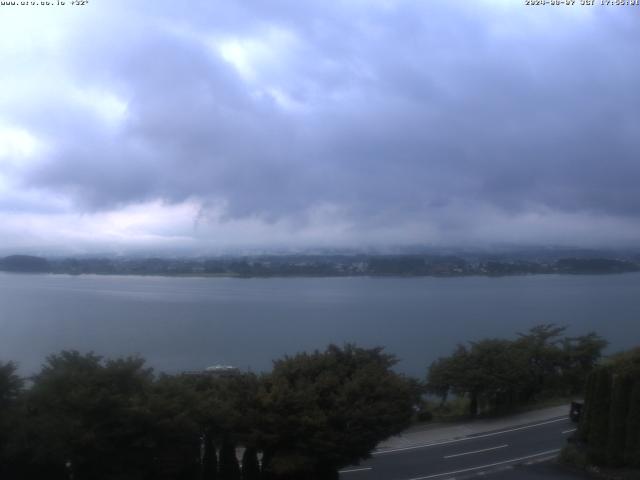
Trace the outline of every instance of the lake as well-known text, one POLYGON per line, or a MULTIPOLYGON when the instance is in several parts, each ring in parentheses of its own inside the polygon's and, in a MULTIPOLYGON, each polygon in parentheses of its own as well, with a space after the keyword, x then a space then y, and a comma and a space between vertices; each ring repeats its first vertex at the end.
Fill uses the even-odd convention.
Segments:
POLYGON ((479 277, 439 278, 197 278, 0 274, 0 360, 16 360, 25 375, 37 370, 47 355, 65 349, 91 350, 105 356, 142 354, 155 369, 170 372, 202 368, 219 362, 257 371, 269 370, 273 359, 305 350, 321 349, 330 343, 354 342, 363 347, 381 345, 400 359, 397 370, 423 378, 430 361, 451 352, 457 342, 488 337, 510 337, 539 323, 556 323, 568 326, 570 335, 596 331, 611 342, 610 352, 640 344, 640 273, 596 276, 545 275, 492 278, 479 277))

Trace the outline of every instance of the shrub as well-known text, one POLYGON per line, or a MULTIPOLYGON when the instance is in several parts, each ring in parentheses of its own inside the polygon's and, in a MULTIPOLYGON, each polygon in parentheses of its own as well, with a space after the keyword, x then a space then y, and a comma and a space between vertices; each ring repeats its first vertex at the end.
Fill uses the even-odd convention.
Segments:
POLYGON ((559 459, 561 463, 583 470, 587 468, 588 462, 586 452, 575 445, 568 445, 562 449, 560 453, 559 459))

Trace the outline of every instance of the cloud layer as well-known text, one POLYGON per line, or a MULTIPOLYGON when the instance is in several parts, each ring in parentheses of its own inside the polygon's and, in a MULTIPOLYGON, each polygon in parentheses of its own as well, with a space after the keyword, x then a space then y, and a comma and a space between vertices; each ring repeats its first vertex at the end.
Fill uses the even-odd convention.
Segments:
POLYGON ((0 105, 0 229, 7 247, 97 249, 157 248, 216 249, 245 246, 513 243, 632 244, 640 238, 640 67, 635 50, 640 41, 640 8, 591 6, 533 8, 509 1, 322 1, 226 2, 193 1, 188 8, 177 2, 111 1, 93 1, 86 7, 1 7, 0 29, 3 33, 0 105))

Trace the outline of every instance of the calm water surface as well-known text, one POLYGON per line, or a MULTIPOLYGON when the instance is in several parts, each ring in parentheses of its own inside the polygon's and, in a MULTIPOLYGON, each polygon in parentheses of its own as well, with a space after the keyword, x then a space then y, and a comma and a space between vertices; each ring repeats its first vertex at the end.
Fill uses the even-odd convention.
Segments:
POLYGON ((220 362, 258 371, 269 370, 272 360, 288 353, 321 348, 330 343, 354 342, 363 346, 381 345, 399 357, 398 370, 422 377, 428 364, 439 356, 448 354, 457 342, 493 336, 509 337, 536 324, 553 322, 569 326, 572 335, 594 330, 609 339, 614 350, 640 344, 640 274, 597 276, 552 276, 433 278, 312 278, 280 279, 187 278, 0 274, 0 360, 16 360, 25 374, 37 370, 47 355, 63 349, 91 350, 109 356, 140 354, 157 370, 172 372, 205 367, 220 362))

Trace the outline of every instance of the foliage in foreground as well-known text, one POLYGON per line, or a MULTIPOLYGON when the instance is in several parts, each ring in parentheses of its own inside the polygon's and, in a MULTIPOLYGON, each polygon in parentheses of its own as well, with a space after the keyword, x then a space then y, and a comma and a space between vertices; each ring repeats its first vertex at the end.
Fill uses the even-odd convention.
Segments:
POLYGON ((227 376, 198 375, 154 376, 139 357, 106 360, 92 354, 65 351, 49 357, 29 388, 24 388, 13 364, 0 364, 0 478, 9 480, 30 479, 122 480, 167 479, 314 479, 337 478, 337 469, 367 457, 376 444, 408 426, 419 394, 415 383, 391 370, 396 359, 378 349, 364 349, 348 345, 342 348, 330 346, 323 352, 296 355, 276 361, 271 375, 242 374, 227 376), (236 456, 236 446, 245 447, 242 469, 236 456))
MULTIPOLYGON (((0 477, 4 480, 58 479, 95 480, 196 479, 245 480, 264 479, 336 479, 338 469, 365 459, 378 443, 408 427, 422 393, 417 382, 391 371, 396 359, 379 349, 365 349, 347 345, 276 360, 271 374, 259 376, 248 373, 233 375, 155 375, 139 357, 106 360, 96 355, 67 351, 51 356, 26 388, 12 363, 0 364, 0 477), (244 448, 243 463, 238 462, 236 446, 244 448)), ((430 365, 428 390, 445 398, 453 392, 472 412, 508 408, 546 395, 578 392, 599 359, 606 342, 594 333, 576 338, 560 337, 565 329, 543 324, 514 340, 490 339, 459 346, 453 354, 430 365)), ((612 379, 599 371, 590 376, 587 396, 613 388, 614 393, 600 403, 592 401, 585 416, 601 419, 593 411, 613 411, 611 404, 627 406, 615 412, 607 424, 593 420, 584 435, 604 436, 616 438, 599 453, 611 456, 621 444, 621 438, 630 445, 640 445, 631 432, 640 430, 640 414, 629 405, 640 405, 640 390, 633 384, 612 379)), ((628 356, 616 361, 631 372, 635 357, 628 356)))
POLYGON ((380 349, 364 350, 349 345, 342 349, 331 345, 324 353, 302 354, 275 362, 273 372, 262 385, 261 400, 265 414, 263 431, 271 433, 263 439, 268 462, 267 468, 275 473, 288 476, 301 471, 305 473, 304 478, 313 478, 313 472, 324 472, 328 477, 340 467, 366 457, 382 439, 398 433, 409 426, 413 413, 413 406, 418 402, 419 394, 413 383, 391 371, 395 359, 380 349))
POLYGON ((626 466, 640 468, 640 347, 613 357, 610 362, 597 368, 588 378, 584 412, 582 416, 577 436, 578 440, 586 446, 587 459, 590 463, 617 467, 626 466))
POLYGON ((441 397, 443 404, 450 393, 469 399, 469 414, 474 417, 482 410, 487 412, 504 411, 545 397, 563 395, 573 395, 581 392, 586 378, 600 359, 602 350, 607 345, 606 341, 593 332, 579 337, 561 337, 566 328, 548 324, 535 327, 515 340, 489 339, 459 345, 452 355, 439 359, 431 364, 428 373, 427 384, 429 392, 441 397))

